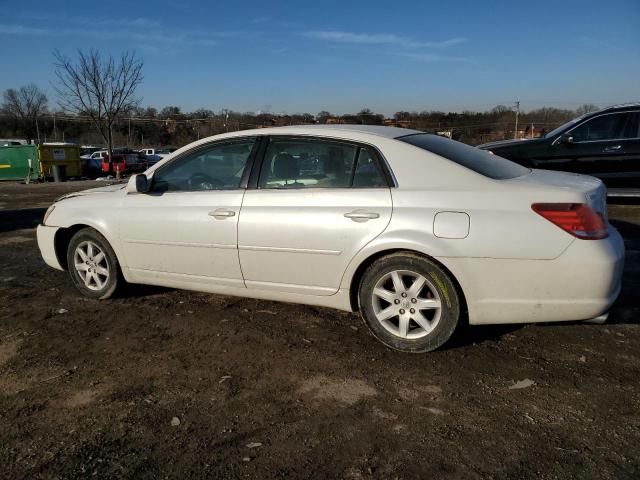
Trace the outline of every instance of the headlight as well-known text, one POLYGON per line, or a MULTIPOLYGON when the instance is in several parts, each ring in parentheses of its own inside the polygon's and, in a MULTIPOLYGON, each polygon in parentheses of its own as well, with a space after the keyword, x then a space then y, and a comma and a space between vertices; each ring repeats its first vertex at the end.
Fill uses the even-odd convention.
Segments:
POLYGON ((55 205, 51 205, 47 210, 44 216, 43 221, 43 225, 46 225, 47 220, 50 215, 54 210, 55 209, 55 205))

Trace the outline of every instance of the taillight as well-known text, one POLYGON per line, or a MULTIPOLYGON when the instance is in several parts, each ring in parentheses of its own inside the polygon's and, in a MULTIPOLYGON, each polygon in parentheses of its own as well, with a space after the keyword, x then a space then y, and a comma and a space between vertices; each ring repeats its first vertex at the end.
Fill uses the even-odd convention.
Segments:
POLYGON ((606 223, 601 214, 595 211, 587 204, 575 203, 536 203, 531 206, 535 212, 567 232, 581 239, 593 240, 606 238, 608 235, 606 223))

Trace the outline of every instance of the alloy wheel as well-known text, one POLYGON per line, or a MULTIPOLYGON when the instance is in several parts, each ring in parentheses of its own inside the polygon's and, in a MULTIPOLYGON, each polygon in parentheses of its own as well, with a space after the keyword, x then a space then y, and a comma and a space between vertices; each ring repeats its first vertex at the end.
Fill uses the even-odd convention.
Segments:
POLYGON ((74 266, 76 271, 86 287, 91 290, 98 291, 102 290, 109 280, 110 272, 109 264, 105 253, 97 244, 92 241, 82 241, 77 247, 74 253, 74 266))
POLYGON ((384 275, 379 279, 374 288, 371 297, 372 304, 376 319, 388 332, 405 339, 415 339, 424 337, 433 331, 439 322, 442 311, 441 299, 435 287, 424 275, 408 270, 395 270, 384 275))

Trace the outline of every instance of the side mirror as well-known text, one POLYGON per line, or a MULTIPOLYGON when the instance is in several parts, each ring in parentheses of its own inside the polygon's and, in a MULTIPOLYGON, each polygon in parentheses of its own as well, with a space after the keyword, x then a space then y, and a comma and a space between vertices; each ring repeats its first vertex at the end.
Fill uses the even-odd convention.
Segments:
POLYGON ((151 186, 151 182, 145 174, 137 174, 130 177, 126 187, 126 193, 146 193, 150 190, 151 186))
POLYGON ((560 138, 559 143, 566 144, 573 144, 574 142, 574 137, 570 134, 563 134, 560 138))

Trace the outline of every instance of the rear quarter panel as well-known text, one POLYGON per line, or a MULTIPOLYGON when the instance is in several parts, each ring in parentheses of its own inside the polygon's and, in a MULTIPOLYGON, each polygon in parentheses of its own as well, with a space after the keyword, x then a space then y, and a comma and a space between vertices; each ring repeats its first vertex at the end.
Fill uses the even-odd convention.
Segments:
POLYGON ((341 287, 348 288, 358 267, 370 257, 384 251, 402 249, 413 250, 435 258, 453 273, 465 292, 471 295, 474 288, 472 277, 466 274, 465 269, 474 267, 473 259, 498 259, 551 260, 560 256, 575 239, 531 210, 531 204, 546 201, 585 201, 577 192, 540 185, 528 186, 507 181, 490 179, 446 159, 413 147, 405 149, 403 144, 386 146, 381 141, 381 148, 397 180, 397 187, 392 189, 393 211, 391 221, 384 232, 358 252, 345 273, 341 287), (449 239, 436 237, 433 230, 434 218, 438 212, 465 212, 469 217, 469 234, 464 238, 449 239), (462 264, 465 268, 459 268, 459 259, 471 259, 462 264))
POLYGON ((491 179, 444 158, 413 146, 393 139, 379 142, 379 148, 387 160, 397 182, 397 187, 392 189, 393 212, 391 222, 385 231, 376 241, 401 237, 416 243, 425 245, 434 256, 546 259, 557 258, 574 239, 532 211, 531 206, 535 202, 556 201, 586 201, 579 193, 568 189, 564 190, 542 184, 531 185, 524 182, 491 179), (434 216, 442 211, 465 212, 470 218, 469 236, 459 239, 446 239, 435 237, 433 233, 434 216))

